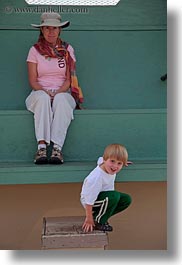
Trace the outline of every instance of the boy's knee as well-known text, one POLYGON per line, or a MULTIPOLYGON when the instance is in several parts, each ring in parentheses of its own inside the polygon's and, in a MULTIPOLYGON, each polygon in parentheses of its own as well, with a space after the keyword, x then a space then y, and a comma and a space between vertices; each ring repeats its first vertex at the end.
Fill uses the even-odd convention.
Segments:
POLYGON ((125 202, 128 206, 132 203, 132 199, 130 195, 128 194, 124 194, 125 199, 124 197, 125 201, 125 202))
POLYGON ((109 197, 111 199, 116 202, 118 202, 120 199, 120 193, 117 191, 111 191, 111 193, 109 197))

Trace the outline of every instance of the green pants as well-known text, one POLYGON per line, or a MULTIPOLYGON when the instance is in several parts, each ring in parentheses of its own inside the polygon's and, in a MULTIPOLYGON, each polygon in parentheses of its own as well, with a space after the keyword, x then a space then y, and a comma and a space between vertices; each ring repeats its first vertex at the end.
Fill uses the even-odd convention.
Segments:
POLYGON ((98 223, 105 224, 111 216, 112 216, 126 209, 131 203, 131 199, 130 195, 116 191, 102 191, 104 192, 100 192, 93 206, 93 214, 94 220, 98 222, 98 223))

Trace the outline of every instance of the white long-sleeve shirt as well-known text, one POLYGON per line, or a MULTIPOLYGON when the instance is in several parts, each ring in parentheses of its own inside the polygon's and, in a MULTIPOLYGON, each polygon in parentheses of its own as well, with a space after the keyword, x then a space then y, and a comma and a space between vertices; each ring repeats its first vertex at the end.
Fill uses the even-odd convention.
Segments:
POLYGON ((81 192, 81 202, 84 207, 85 207, 85 204, 92 205, 93 205, 97 198, 100 192, 105 191, 114 190, 114 185, 116 174, 113 175, 109 174, 102 170, 100 166, 99 165, 103 162, 103 158, 100 157, 97 162, 97 167, 92 171, 90 173, 84 180, 81 192))

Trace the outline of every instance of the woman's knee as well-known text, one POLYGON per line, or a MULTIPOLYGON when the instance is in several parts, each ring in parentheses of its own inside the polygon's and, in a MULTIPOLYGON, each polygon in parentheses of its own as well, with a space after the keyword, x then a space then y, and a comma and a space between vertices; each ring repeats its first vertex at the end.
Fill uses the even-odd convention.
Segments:
POLYGON ((58 100, 58 101, 62 100, 60 101, 67 101, 67 96, 66 98, 67 93, 59 93, 55 95, 54 100, 54 101, 58 100))
POLYGON ((76 105, 76 104, 72 96, 68 93, 59 93, 55 95, 53 103, 55 105, 57 105, 58 102, 59 106, 61 101, 61 105, 62 107, 67 106, 71 107, 71 109, 74 109, 76 105))
POLYGON ((43 90, 39 90, 37 91, 32 91, 30 95, 27 97, 26 102, 27 109, 29 109, 29 110, 34 112, 36 107, 38 106, 41 107, 39 106, 44 106, 45 104, 48 105, 50 104, 50 98, 48 94, 44 91, 43 90))
POLYGON ((38 90, 37 92, 36 90, 36 94, 37 100, 45 102, 43 101, 50 101, 50 97, 46 92, 42 90, 38 90))

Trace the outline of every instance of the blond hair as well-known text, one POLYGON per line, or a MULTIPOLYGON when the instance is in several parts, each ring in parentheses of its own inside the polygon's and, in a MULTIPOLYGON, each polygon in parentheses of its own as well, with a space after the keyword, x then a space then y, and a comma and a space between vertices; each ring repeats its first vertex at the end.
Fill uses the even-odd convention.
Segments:
POLYGON ((111 144, 107 146, 104 151, 103 158, 105 160, 110 159, 108 158, 112 159, 111 158, 115 159, 119 161, 122 161, 124 165, 127 163, 128 158, 128 154, 126 149, 123 145, 119 144, 111 144))

